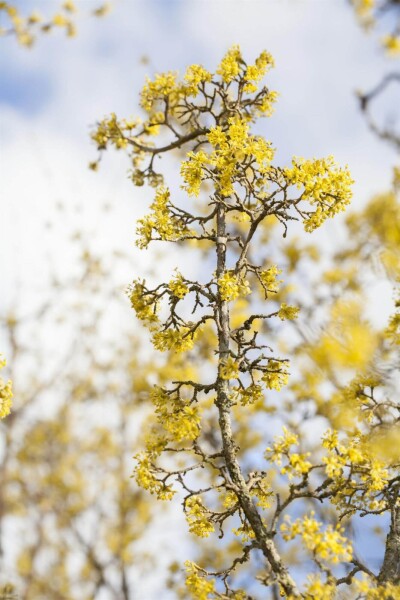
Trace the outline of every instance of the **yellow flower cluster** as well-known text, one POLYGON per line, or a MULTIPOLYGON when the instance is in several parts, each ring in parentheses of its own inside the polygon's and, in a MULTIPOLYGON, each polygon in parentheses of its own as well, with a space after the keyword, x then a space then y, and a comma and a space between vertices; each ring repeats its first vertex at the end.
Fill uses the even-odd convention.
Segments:
POLYGON ((154 298, 149 294, 145 294, 145 285, 139 281, 134 281, 128 289, 128 293, 132 308, 134 309, 137 317, 151 327, 154 324, 158 322, 157 309, 157 304, 154 302, 154 298))
POLYGON ((185 74, 184 78, 188 85, 187 89, 188 95, 194 96, 198 95, 199 87, 202 83, 210 82, 212 78, 212 74, 202 67, 204 66, 194 64, 188 67, 185 74))
POLYGON ((305 598, 308 600, 333 600, 335 596, 336 592, 336 585, 327 581, 322 581, 321 576, 317 575, 308 575, 304 590, 305 594, 305 598))
POLYGON ((193 440, 197 438, 199 434, 199 428, 200 418, 196 406, 192 406, 177 396, 178 395, 168 394, 163 388, 156 386, 151 395, 151 399, 156 408, 157 419, 162 426, 171 436, 174 441, 178 442, 184 440, 193 440))
POLYGON ((271 507, 272 502, 274 494, 269 485, 266 478, 264 478, 258 481, 256 486, 251 489, 251 496, 254 496, 256 499, 256 505, 263 509, 267 509, 271 507))
POLYGON ((284 456, 288 463, 280 469, 282 474, 287 474, 290 480, 294 477, 301 477, 309 472, 312 465, 307 459, 310 455, 310 453, 297 453, 291 452, 291 447, 294 445, 298 445, 298 436, 290 432, 284 427, 283 430, 283 435, 275 439, 272 448, 267 448, 265 457, 281 467, 284 456))
POLYGON ((271 54, 265 51, 264 50, 256 60, 254 65, 249 65, 246 70, 244 78, 248 83, 244 86, 244 91, 249 93, 256 92, 258 88, 257 84, 265 75, 267 71, 275 66, 274 60, 271 54))
MULTIPOLYGON (((6 383, 0 376, 0 419, 4 418, 11 412, 12 400, 13 396, 12 389, 12 383, 9 379, 6 383)), ((0 356, 0 370, 5 367, 6 361, 0 356)))
POLYGON ((292 320, 298 318, 299 308, 294 306, 288 305, 286 303, 282 303, 278 312, 278 315, 281 320, 292 320))
POLYGON ((388 34, 382 38, 382 44, 389 56, 395 57, 400 55, 400 36, 395 34, 388 34))
POLYGON ((310 550, 318 560, 334 564, 351 560, 352 556, 352 547, 349 541, 342 534, 344 529, 338 526, 334 528, 329 524, 325 531, 321 531, 321 523, 314 519, 314 512, 310 512, 310 516, 305 516, 296 520, 292 523, 289 516, 286 517, 286 522, 281 525, 281 531, 284 539, 287 541, 291 540, 300 535, 306 548, 310 550))
POLYGON ((148 490, 151 494, 155 494, 159 500, 171 500, 175 492, 171 486, 165 484, 156 478, 152 471, 153 468, 150 456, 144 452, 135 456, 137 463, 134 470, 134 476, 138 485, 144 489, 148 490))
POLYGON ((289 456, 289 462, 286 466, 281 469, 281 474, 288 474, 290 480, 293 476, 301 476, 307 474, 312 466, 310 462, 306 460, 310 455, 310 453, 305 453, 301 454, 297 453, 291 453, 289 456))
POLYGON ((188 286, 184 283, 182 275, 178 272, 177 275, 169 282, 168 286, 172 293, 176 298, 182 299, 186 296, 189 291, 188 286))
POLYGON ((220 75, 225 83, 230 83, 239 75, 240 71, 240 67, 243 60, 239 46, 234 46, 228 50, 217 69, 216 73, 220 75))
POLYGON ((180 221, 171 214, 169 206, 170 193, 168 189, 160 187, 156 191, 156 195, 154 201, 150 207, 152 211, 149 215, 139 220, 137 230, 138 239, 136 243, 139 248, 146 248, 153 238, 153 231, 160 237, 155 239, 176 241, 188 231, 180 225, 180 221))
POLYGON ((400 600, 400 585, 396 585, 388 582, 386 585, 377 585, 375 580, 371 580, 373 579, 364 575, 363 579, 354 581, 354 586, 359 596, 366 600, 400 600))
POLYGON ((141 92, 141 105, 143 109, 149 112, 156 106, 159 100, 164 99, 172 100, 171 104, 175 104, 179 96, 179 87, 177 84, 177 74, 174 72, 167 72, 156 75, 154 81, 147 78, 144 86, 141 92))
MULTIPOLYGON (((93 141, 96 143, 99 150, 106 148, 109 140, 112 140, 116 149, 122 149, 127 147, 127 141, 124 137, 119 124, 115 113, 112 113, 108 118, 104 118, 98 125, 96 130, 91 135, 93 141)), ((97 170, 97 163, 91 163, 90 166, 93 170, 97 170)))
POLYGON ((238 173, 238 166, 242 163, 253 160, 257 163, 259 174, 266 174, 274 157, 274 150, 269 142, 258 136, 249 135, 249 125, 245 119, 236 116, 228 119, 228 126, 226 130, 219 126, 210 129, 207 138, 214 150, 208 155, 203 149, 196 153, 190 151, 187 156, 189 160, 182 162, 181 173, 184 183, 183 187, 190 195, 199 196, 201 183, 204 178, 213 178, 218 192, 224 197, 230 196, 234 190, 233 185, 238 173), (206 167, 214 168, 213 174, 206 167))
POLYGON ((185 561, 186 573, 186 586, 193 600, 209 600, 215 592, 215 585, 214 580, 208 580, 201 576, 199 569, 196 564, 190 561, 185 561))
POLYGON ((256 384, 252 384, 246 388, 238 387, 234 388, 234 397, 239 399, 239 400, 243 406, 254 404, 260 402, 264 400, 263 389, 261 385, 256 384))
POLYGON ((222 504, 223 508, 230 510, 231 509, 236 506, 237 506, 238 502, 237 496, 233 491, 229 491, 225 493, 224 493, 222 497, 222 504))
POLYGON ((221 300, 226 301, 232 301, 236 300, 240 296, 245 296, 251 293, 249 282, 238 275, 229 270, 224 273, 219 277, 218 282, 218 287, 219 293, 221 300))
POLYGON ((188 160, 181 163, 181 168, 180 172, 185 184, 182 188, 187 191, 189 195, 198 196, 200 192, 200 188, 203 176, 203 167, 209 163, 209 155, 202 150, 198 152, 189 152, 187 155, 188 160))
POLYGON ((278 92, 271 90, 267 90, 263 95, 260 101, 256 105, 256 111, 257 115, 265 117, 270 117, 273 113, 274 109, 274 105, 278 98, 278 92))
POLYGON ((287 168, 283 170, 284 177, 289 185, 294 185, 303 190, 301 199, 309 201, 312 205, 316 205, 316 209, 304 222, 305 231, 310 232, 319 227, 327 218, 332 217, 339 212, 344 210, 350 202, 352 195, 351 187, 354 182, 351 177, 348 168, 339 168, 331 155, 325 159, 308 160, 300 158, 292 158, 292 168, 287 168))
POLYGON ((184 78, 184 82, 177 82, 177 73, 171 71, 155 75, 154 81, 147 78, 146 83, 141 92, 141 105, 149 114, 158 109, 159 101, 167 101, 169 108, 173 113, 179 102, 183 97, 197 96, 201 84, 211 81, 212 75, 200 65, 194 65, 188 66, 184 78))
POLYGON ((189 525, 189 531, 199 537, 208 537, 215 529, 209 518, 207 510, 199 496, 191 496, 186 502, 186 518, 189 525))
POLYGON ((246 520, 241 526, 235 529, 232 529, 232 532, 237 536, 241 538, 242 543, 246 543, 252 540, 254 540, 255 536, 254 530, 253 530, 250 525, 246 520))
POLYGON ((268 363, 268 371, 264 372, 262 376, 262 381, 266 384, 266 388, 273 389, 280 391, 282 387, 288 383, 289 377, 289 373, 287 369, 287 364, 283 363, 270 359, 268 363))
POLYGON ((76 12, 76 7, 72 0, 66 0, 61 6, 61 11, 57 13, 49 20, 45 22, 44 18, 36 11, 34 11, 26 17, 22 16, 17 7, 14 3, 3 1, 0 2, 0 15, 3 11, 9 20, 11 28, 0 27, 0 36, 5 35, 11 32, 15 35, 18 42, 23 46, 30 47, 35 41, 36 36, 38 32, 47 33, 51 31, 54 27, 60 27, 65 28, 66 36, 73 37, 76 35, 76 29, 73 21, 70 16, 76 12))
POLYGON ((277 292, 279 288, 279 283, 282 282, 276 280, 277 276, 283 271, 276 266, 277 265, 272 265, 269 269, 261 271, 259 275, 260 275, 260 279, 263 285, 268 292, 277 292))
POLYGON ((386 487, 390 476, 386 463, 373 455, 374 446, 369 443, 368 437, 360 434, 353 436, 347 445, 339 442, 337 432, 329 430, 324 436, 322 444, 328 451, 328 455, 322 458, 327 476, 333 480, 332 486, 334 493, 332 500, 337 505, 348 506, 349 497, 355 508, 367 508, 371 510, 381 509, 385 502, 376 500, 376 496, 386 487), (350 471, 352 477, 347 477, 350 471))
POLYGON ((176 352, 184 352, 192 349, 199 332, 199 330, 191 331, 189 327, 184 326, 179 329, 168 329, 164 331, 155 332, 152 337, 152 341, 155 348, 162 351, 172 350, 176 352))
POLYGON ((239 364, 235 361, 233 357, 229 356, 222 364, 219 373, 223 380, 237 379, 239 376, 239 364))
POLYGON ((292 433, 285 427, 283 427, 283 436, 276 437, 272 447, 268 447, 266 450, 266 457, 274 462, 279 466, 282 464, 282 460, 283 456, 288 456, 291 446, 298 444, 298 437, 296 434, 292 433))

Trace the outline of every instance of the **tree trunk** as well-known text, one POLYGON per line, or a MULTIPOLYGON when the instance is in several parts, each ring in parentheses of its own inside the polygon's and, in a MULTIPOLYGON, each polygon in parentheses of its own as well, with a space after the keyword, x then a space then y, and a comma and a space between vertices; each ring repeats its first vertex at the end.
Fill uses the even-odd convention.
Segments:
MULTIPOLYGON (((219 422, 222 438, 223 451, 226 464, 231 480, 235 487, 237 496, 244 513, 254 533, 259 547, 268 561, 277 580, 287 596, 294 597, 299 596, 296 584, 283 564, 275 545, 270 537, 264 524, 251 497, 236 456, 237 451, 232 436, 229 391, 229 382, 220 376, 221 368, 224 362, 229 357, 230 339, 229 306, 227 301, 223 301, 219 297, 216 316, 218 327, 219 357, 216 407, 217 406, 219 413, 219 422)), ((226 266, 226 216, 224 206, 220 203, 217 214, 217 269, 216 273, 217 279, 224 273, 226 266)))

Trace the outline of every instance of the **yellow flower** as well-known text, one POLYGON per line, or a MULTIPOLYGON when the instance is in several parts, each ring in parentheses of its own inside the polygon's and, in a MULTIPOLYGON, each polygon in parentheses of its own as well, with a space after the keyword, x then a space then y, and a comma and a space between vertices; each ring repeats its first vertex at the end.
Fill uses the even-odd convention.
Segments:
POLYGON ((171 500, 175 492, 172 488, 156 478, 152 471, 153 467, 149 455, 145 453, 142 453, 135 456, 137 464, 134 470, 134 475, 138 485, 144 489, 148 490, 151 494, 155 494, 159 500, 171 500))
POLYGON ((185 185, 181 187, 187 191, 189 195, 195 196, 199 195, 201 183, 203 178, 203 167, 210 162, 210 157, 202 150, 196 153, 192 152, 187 153, 188 160, 181 163, 181 175, 185 185))
POLYGON ((343 169, 337 166, 331 155, 325 159, 308 160, 301 158, 292 158, 292 168, 287 168, 283 170, 284 175, 288 184, 297 186, 302 192, 302 199, 307 200, 317 207, 304 222, 305 231, 310 232, 317 228, 328 218, 344 210, 350 202, 352 195, 351 186, 354 182, 347 167, 343 169))
POLYGON ((237 379, 239 376, 239 366, 233 358, 233 357, 229 356, 222 365, 220 369, 220 375, 224 380, 237 379))
POLYGON ((189 525, 189 531, 200 537, 208 537, 215 530, 214 526, 210 521, 208 512, 201 499, 199 496, 192 496, 187 499, 185 507, 186 509, 186 518, 189 525))
POLYGON ((182 275, 178 272, 174 279, 171 280, 168 285, 169 289, 176 298, 183 299, 189 291, 188 286, 184 283, 182 275))
POLYGON ((295 319, 298 317, 299 309, 298 307, 287 305, 286 303, 282 303, 280 308, 278 312, 278 315, 281 320, 287 320, 285 319, 291 320, 295 319))
POLYGON ((351 560, 352 556, 352 547, 349 541, 342 534, 343 530, 340 526, 334 528, 329 524, 324 532, 321 531, 321 523, 314 519, 314 512, 310 512, 310 516, 306 515, 292 523, 289 516, 286 518, 286 522, 281 525, 281 529, 284 539, 288 541, 300 534, 305 547, 311 551, 320 560, 334 564, 351 560))
POLYGON ((138 220, 138 224, 136 232, 139 238, 136 243, 139 248, 146 248, 152 239, 158 239, 153 237, 153 231, 157 234, 161 240, 173 241, 178 239, 188 231, 182 226, 179 220, 171 214, 169 203, 170 193, 167 188, 160 187, 156 191, 155 199, 150 208, 153 211, 147 216, 138 220))
POLYGON ((221 300, 226 301, 232 301, 236 299, 240 296, 245 296, 251 293, 251 290, 248 281, 243 279, 232 271, 227 271, 219 277, 218 282, 218 287, 219 293, 221 300))
POLYGON ((169 393, 164 389, 156 385, 151 394, 151 399, 156 408, 157 419, 164 430, 168 432, 174 441, 178 442, 184 440, 193 440, 197 438, 199 434, 200 417, 196 405, 191 405, 190 402, 183 400, 175 394, 169 393))
POLYGON ((229 83, 239 75, 240 71, 240 63, 242 59, 240 50, 239 46, 233 46, 225 55, 220 64, 216 72, 220 75, 225 83, 229 83))
POLYGON ((274 60, 271 54, 265 51, 264 50, 256 60, 254 65, 249 65, 246 70, 244 78, 248 83, 244 86, 244 91, 249 93, 256 92, 258 88, 257 84, 264 76, 268 70, 274 66, 274 60))
MULTIPOLYGON (((12 389, 12 383, 9 379, 6 383, 0 376, 0 419, 4 418, 11 412, 12 400, 13 396, 12 389)), ((0 354, 0 371, 6 364, 6 360, 2 359, 0 354)))
POLYGON ((289 375, 286 364, 273 360, 269 360, 268 365, 268 371, 264 372, 262 376, 262 380, 266 385, 270 389, 274 389, 280 391, 282 387, 288 383, 289 375))
POLYGON ((394 57, 400 54, 400 36, 396 35, 387 35, 383 37, 382 42, 383 45, 389 55, 394 57))
POLYGON ((155 348, 161 351, 172 350, 176 352, 182 352, 190 350, 193 348, 194 342, 198 335, 199 331, 198 329, 193 332, 189 328, 184 326, 179 329, 167 329, 167 330, 154 333, 152 337, 152 341, 155 348))
POLYGON ((147 79, 146 83, 141 92, 141 105, 146 111, 150 112, 158 100, 179 94, 179 89, 176 82, 176 73, 170 71, 165 73, 157 74, 155 77, 154 81, 147 79))
POLYGON ((184 78, 188 84, 188 94, 195 96, 197 95, 199 90, 199 86, 203 83, 211 81, 212 76, 210 72, 209 72, 200 65, 195 64, 188 67, 185 74, 184 78))
POLYGON ((215 585, 214 580, 207 581, 203 574, 202 576, 196 564, 190 561, 185 561, 186 573, 186 586, 193 600, 209 600, 215 591, 215 585))
POLYGON ((276 280, 277 276, 282 272, 276 265, 272 265, 269 269, 260 272, 260 277, 261 281, 266 290, 272 292, 277 292, 278 290, 280 281, 276 280))

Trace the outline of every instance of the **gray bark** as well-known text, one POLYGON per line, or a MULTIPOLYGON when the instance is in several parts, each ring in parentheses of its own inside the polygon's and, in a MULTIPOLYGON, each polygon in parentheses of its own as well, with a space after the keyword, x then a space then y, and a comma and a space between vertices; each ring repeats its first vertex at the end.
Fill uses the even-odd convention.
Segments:
POLYGON ((391 583, 396 585, 400 584, 400 506, 396 505, 398 499, 397 494, 391 512, 391 524, 389 532, 387 536, 386 543, 384 560, 377 580, 382 584, 391 583))

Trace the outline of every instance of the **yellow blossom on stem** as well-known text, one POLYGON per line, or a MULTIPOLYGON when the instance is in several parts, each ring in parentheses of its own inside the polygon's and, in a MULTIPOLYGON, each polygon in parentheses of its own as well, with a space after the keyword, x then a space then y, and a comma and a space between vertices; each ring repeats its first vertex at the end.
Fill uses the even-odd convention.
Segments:
POLYGON ((246 388, 238 387, 234 388, 235 395, 243 406, 254 404, 263 400, 264 399, 263 390, 262 386, 257 384, 252 384, 246 388))
POLYGON ((181 163, 181 175, 185 184, 182 188, 187 191, 189 195, 198 196, 200 192, 200 187, 203 176, 203 167, 209 163, 210 159, 208 155, 202 150, 196 153, 190 151, 187 155, 188 160, 181 163))
POLYGON ((135 310, 136 316, 147 324, 150 325, 154 324, 158 322, 157 309, 158 308, 153 296, 149 294, 146 294, 145 284, 139 281, 134 281, 128 289, 128 293, 132 308, 135 310))
POLYGON ((302 200, 308 200, 310 204, 316 206, 316 210, 310 214, 304 222, 305 231, 310 232, 317 228, 328 218, 344 210, 350 202, 352 195, 351 186, 354 182, 351 177, 348 168, 339 168, 331 155, 325 159, 308 160, 301 158, 292 158, 292 168, 287 168, 283 170, 288 185, 294 185, 303 190, 302 195, 302 200))
POLYGON ((228 301, 232 301, 236 299, 240 296, 245 296, 251 293, 251 290, 248 281, 243 279, 232 271, 226 271, 218 280, 218 287, 220 296, 222 300, 228 301))
MULTIPOLYGON (((0 419, 4 418, 11 412, 12 400, 13 396, 12 389, 12 383, 9 379, 6 383, 0 376, 0 419)), ((6 361, 0 356, 0 370, 6 366, 6 361)))
POLYGON ((260 279, 263 285, 267 291, 272 292, 277 292, 279 288, 280 281, 276 280, 277 276, 283 271, 276 266, 277 265, 273 265, 266 270, 260 271, 260 279))
POLYGON ((295 476, 302 476, 308 473, 312 465, 307 459, 310 455, 310 453, 301 454, 297 453, 290 453, 289 458, 289 464, 282 468, 281 471, 282 474, 288 474, 290 479, 295 476))
POLYGON ((184 78, 188 85, 190 95, 195 96, 198 94, 199 89, 199 85, 206 82, 210 82, 212 77, 211 73, 206 70, 203 66, 194 64, 188 67, 185 74, 184 78))
POLYGON ((264 77, 266 73, 270 68, 274 67, 274 60, 271 54, 264 50, 256 60, 254 65, 248 65, 243 79, 248 82, 244 87, 244 91, 250 93, 256 92, 258 88, 257 83, 264 77))
POLYGON ((262 374, 262 380, 266 385, 270 389, 274 389, 280 391, 282 387, 288 383, 289 378, 289 374, 286 363, 282 363, 274 360, 269 360, 268 365, 268 370, 262 374))
POLYGON ((152 341, 155 348, 162 351, 171 350, 178 352, 184 352, 192 349, 199 332, 198 329, 195 331, 191 331, 189 327, 184 326, 179 329, 168 329, 163 331, 155 332, 152 337, 152 341))
POLYGON ((272 447, 268 447, 266 450, 266 458, 267 458, 278 465, 281 465, 283 456, 287 456, 290 450, 291 446, 298 444, 298 436, 289 431, 285 426, 283 429, 283 436, 276 437, 272 447))
POLYGON ((225 83, 229 83, 239 75, 240 69, 240 63, 242 59, 240 50, 238 46, 233 46, 225 55, 216 71, 222 78, 225 83))
POLYGON ((151 205, 152 212, 147 216, 138 220, 137 232, 138 238, 136 243, 139 248, 146 248, 152 239, 157 239, 174 241, 178 239, 188 231, 180 225, 180 221, 175 217, 171 213, 169 202, 170 202, 170 193, 168 189, 160 187, 156 191, 156 195, 154 201, 151 205), (159 238, 153 238, 153 233, 157 234, 159 238))
POLYGON ((192 496, 187 499, 185 507, 186 511, 186 518, 189 525, 189 531, 200 537, 208 537, 215 529, 209 518, 209 514, 200 497, 198 496, 192 496))
POLYGON ((229 356, 222 365, 220 369, 220 375, 224 380, 237 379, 239 376, 239 366, 233 357, 229 356))
POLYGON ((139 486, 147 490, 152 494, 156 495, 158 499, 165 500, 171 500, 175 492, 171 486, 165 484, 156 478, 152 471, 152 466, 151 459, 148 454, 142 453, 135 456, 137 464, 134 470, 134 476, 139 486))
POLYGON ((177 275, 169 282, 168 286, 173 295, 177 298, 183 299, 189 291, 188 286, 184 283, 182 275, 178 272, 177 275))
POLYGON ((169 98, 170 95, 178 93, 178 89, 176 81, 177 75, 172 71, 156 75, 154 81, 147 79, 146 83, 141 92, 141 105, 146 111, 150 112, 159 99, 169 98))
POLYGON ((164 430, 168 432, 174 441, 193 440, 198 437, 200 430, 199 426, 200 422, 200 417, 197 405, 193 405, 174 394, 170 394, 163 388, 156 386, 151 394, 151 399, 156 408, 157 419, 164 430))
POLYGON ((196 564, 190 561, 185 561, 186 575, 186 586, 193 600, 209 600, 211 596, 215 591, 215 585, 214 580, 210 580, 201 575, 201 571, 196 564))
POLYGON ((332 527, 332 525, 328 525, 325 531, 321 531, 322 524, 314 519, 314 512, 310 512, 310 516, 306 515, 292 523, 289 516, 286 516, 286 520, 281 526, 281 531, 284 539, 287 541, 291 540, 300 535, 306 548, 310 550, 319 560, 334 564, 351 560, 352 556, 352 547, 350 543, 342 534, 344 530, 341 526, 332 527))
POLYGON ((281 320, 292 320, 297 318, 298 317, 299 309, 298 307, 287 305, 286 303, 282 303, 280 308, 278 312, 278 315, 281 320))

